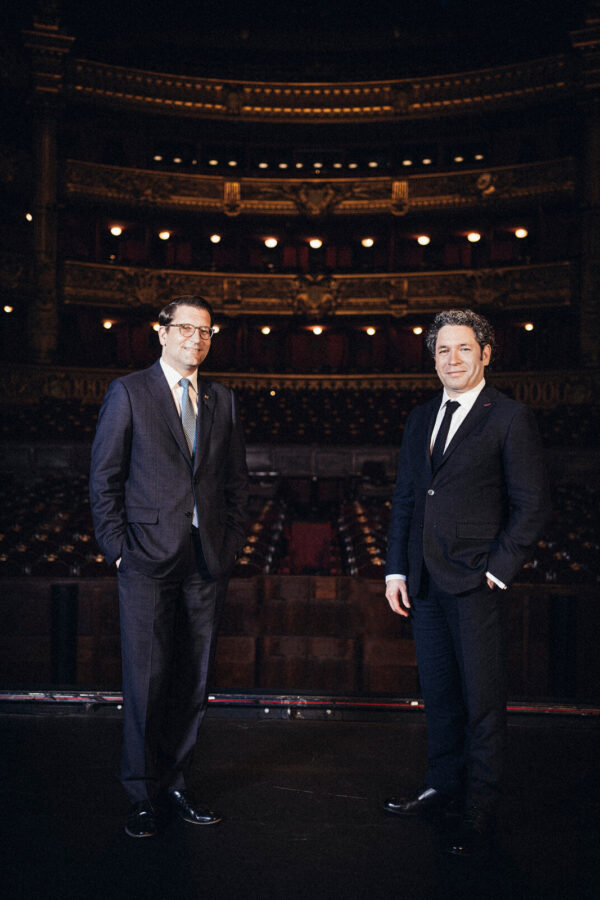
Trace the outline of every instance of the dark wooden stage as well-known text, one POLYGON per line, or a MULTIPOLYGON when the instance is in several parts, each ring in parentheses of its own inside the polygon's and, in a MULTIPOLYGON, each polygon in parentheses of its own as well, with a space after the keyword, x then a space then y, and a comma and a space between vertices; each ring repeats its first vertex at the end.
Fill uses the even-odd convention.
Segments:
POLYGON ((121 721, 117 702, 87 703, 2 701, 0 705, 3 895, 11 900, 82 898, 148 900, 310 898, 501 898, 580 900, 600 896, 600 778, 598 768, 600 716, 593 708, 513 707, 510 716, 508 781, 497 850, 486 862, 468 864, 442 853, 443 834, 425 823, 396 820, 381 813, 381 802, 389 793, 420 788, 425 752, 425 728, 421 709, 371 700, 366 706, 295 699, 293 703, 263 696, 211 704, 197 752, 192 783, 199 797, 223 813, 224 824, 206 829, 170 822, 158 838, 133 841, 122 832, 128 805, 118 781, 121 721))

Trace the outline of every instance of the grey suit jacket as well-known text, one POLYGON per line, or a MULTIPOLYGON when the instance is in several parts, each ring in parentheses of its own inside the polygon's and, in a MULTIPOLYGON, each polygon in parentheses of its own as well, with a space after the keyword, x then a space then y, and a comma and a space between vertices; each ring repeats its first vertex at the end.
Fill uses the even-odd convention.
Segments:
POLYGON ((111 383, 101 408, 92 449, 90 484, 91 507, 97 541, 109 565, 121 556, 123 565, 153 577, 175 575, 187 563, 194 504, 198 511, 200 537, 208 570, 214 578, 227 573, 244 543, 248 489, 243 432, 233 392, 219 383, 198 380, 198 405, 196 453, 192 461, 174 401, 159 360, 151 368, 119 378, 111 383))
POLYGON ((550 506, 547 482, 538 430, 531 410, 486 385, 450 443, 441 463, 434 472, 431 465, 430 440, 440 402, 440 397, 414 410, 407 419, 400 455, 389 528, 386 573, 407 575, 409 595, 415 596, 419 592, 423 562, 436 582, 449 593, 460 593, 482 585, 487 570, 507 585, 513 580, 526 560, 549 514, 550 506))

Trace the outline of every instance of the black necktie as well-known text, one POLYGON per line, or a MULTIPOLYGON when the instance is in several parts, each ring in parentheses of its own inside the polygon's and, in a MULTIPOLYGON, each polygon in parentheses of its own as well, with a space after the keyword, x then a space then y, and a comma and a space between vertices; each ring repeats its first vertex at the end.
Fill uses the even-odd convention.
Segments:
POLYGON ((445 405, 445 410, 444 417, 441 424, 432 450, 431 459, 433 470, 437 469, 443 457, 451 421, 453 414, 460 404, 456 401, 448 400, 445 405))

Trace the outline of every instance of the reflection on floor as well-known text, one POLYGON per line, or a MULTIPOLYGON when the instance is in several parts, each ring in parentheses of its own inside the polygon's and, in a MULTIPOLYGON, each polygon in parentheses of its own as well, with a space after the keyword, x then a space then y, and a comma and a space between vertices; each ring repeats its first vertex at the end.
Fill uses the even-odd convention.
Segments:
POLYGON ((0 716, 2 831, 0 846, 4 856, 3 895, 14 900, 77 898, 183 900, 202 897, 232 900, 315 898, 497 898, 583 900, 597 896, 600 873, 600 791, 597 762, 600 722, 575 716, 510 716, 508 787, 497 851, 487 863, 473 865, 442 853, 443 835, 427 824, 386 818, 379 808, 387 793, 420 788, 426 747, 423 713, 408 713, 383 721, 269 720, 246 715, 207 718, 194 763, 192 782, 198 796, 222 812, 226 821, 212 830, 170 822, 160 837, 138 842, 124 836, 122 825, 128 807, 118 781, 121 721, 116 711, 79 713, 58 706, 52 714, 32 714, 15 708, 0 716))

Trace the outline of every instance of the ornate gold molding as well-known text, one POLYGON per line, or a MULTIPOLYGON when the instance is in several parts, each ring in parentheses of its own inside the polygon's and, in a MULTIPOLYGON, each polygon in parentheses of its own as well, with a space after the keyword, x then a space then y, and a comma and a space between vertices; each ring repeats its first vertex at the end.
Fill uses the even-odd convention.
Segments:
POLYGON ((390 177, 367 177, 360 179, 309 180, 273 178, 241 178, 235 181, 217 176, 157 172, 150 170, 132 169, 68 160, 64 168, 64 190, 68 196, 144 207, 219 211, 227 214, 306 215, 310 216, 391 213, 401 215, 411 212, 488 207, 492 204, 526 200, 530 201, 550 196, 573 195, 575 190, 575 166, 572 157, 548 162, 463 171, 459 173, 416 175, 401 180, 390 177))
POLYGON ((426 313, 455 306, 498 307, 513 309, 524 307, 567 305, 571 302, 571 268, 569 262, 526 266, 430 272, 386 273, 362 275, 283 275, 238 274, 150 269, 67 261, 64 274, 64 299, 66 303, 117 307, 158 306, 177 294, 197 293, 209 299, 219 313, 228 315, 247 314, 288 315, 302 313, 313 316, 382 314, 403 315, 410 312, 426 313))
MULTIPOLYGON (((100 405, 109 383, 114 379, 130 371, 51 366, 36 366, 0 364, 0 403, 37 402, 42 399, 77 400, 85 404, 100 405)), ((251 373, 206 373, 205 374, 235 389, 264 389, 357 391, 392 390, 402 393, 438 389, 439 383, 436 374, 338 375, 272 374, 262 375, 251 373)), ((600 373, 596 371, 533 372, 520 373, 491 373, 491 380, 500 390, 509 390, 519 400, 536 408, 553 408, 559 405, 580 405, 595 402, 600 386, 600 373)))
POLYGON ((75 60, 71 68, 69 89, 72 99, 179 115, 219 119, 296 121, 363 121, 417 118, 476 112, 480 114, 507 105, 538 103, 565 93, 572 87, 573 81, 569 57, 561 55, 537 60, 482 70, 414 79, 400 79, 365 82, 322 82, 318 83, 235 81, 192 77, 137 70, 86 60, 75 60))

